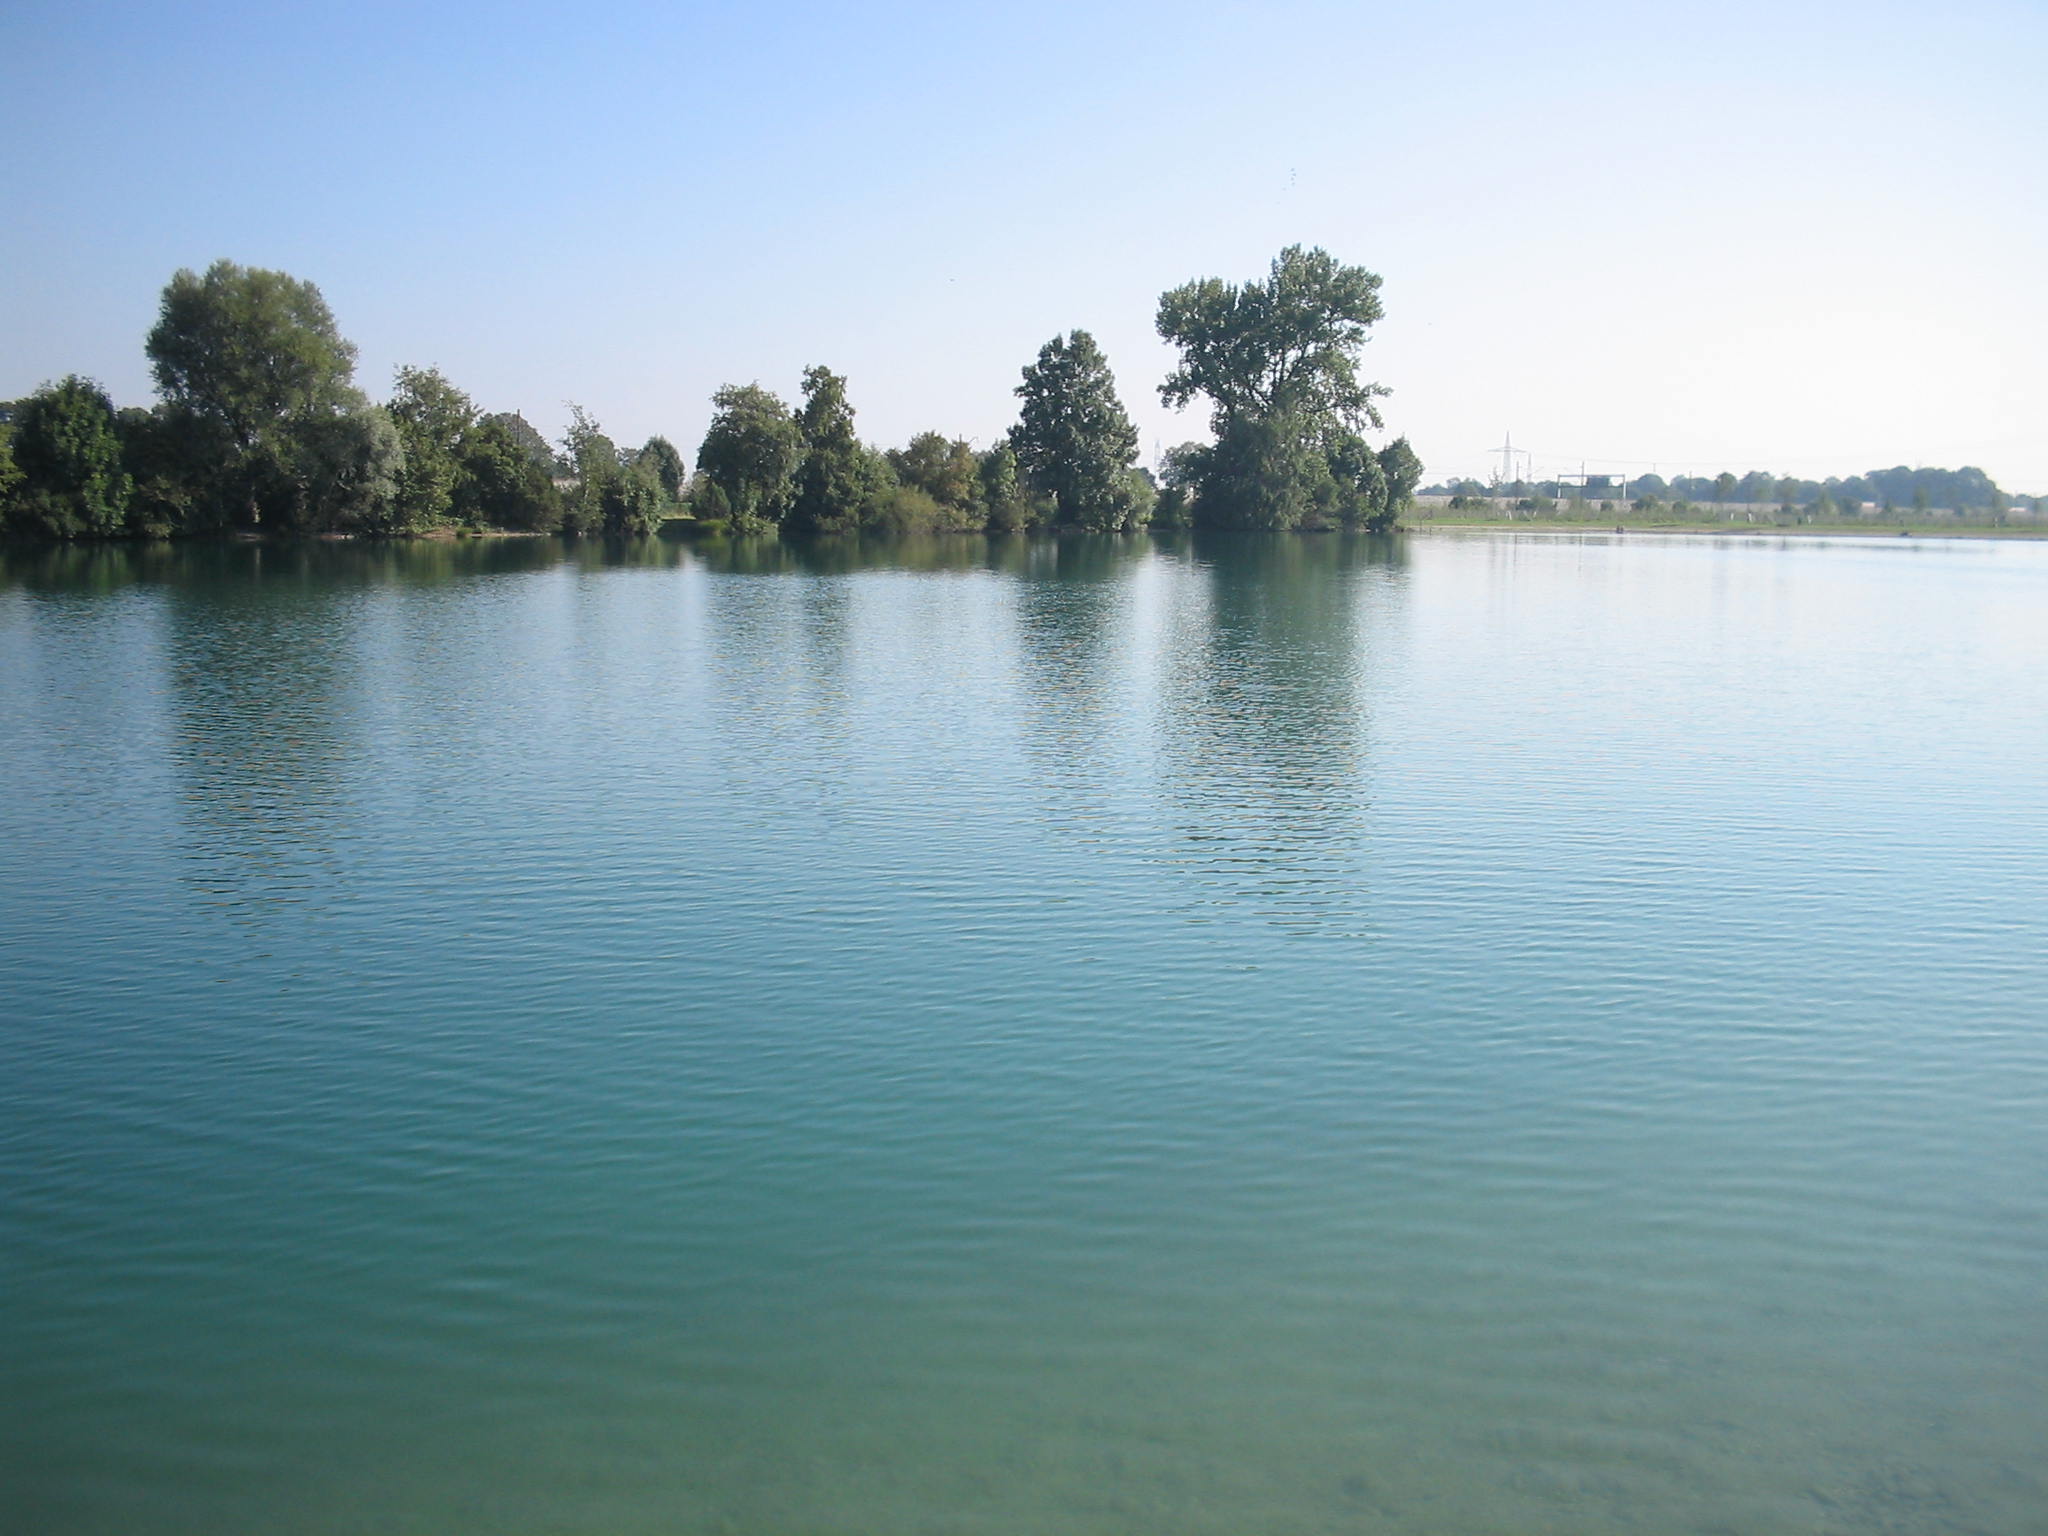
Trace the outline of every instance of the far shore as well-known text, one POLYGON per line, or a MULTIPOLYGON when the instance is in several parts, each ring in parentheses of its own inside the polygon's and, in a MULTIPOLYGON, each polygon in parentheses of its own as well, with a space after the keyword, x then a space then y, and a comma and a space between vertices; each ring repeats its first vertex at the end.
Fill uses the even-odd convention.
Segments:
POLYGON ((1627 518, 1570 520, 1536 517, 1511 520, 1465 520, 1442 518, 1404 522, 1399 529, 1411 533, 1511 532, 1520 534, 1579 535, 1603 533, 1701 535, 1729 538, 1779 537, 1881 539, 2000 539, 2033 540, 2048 538, 2048 524, 1998 526, 1984 523, 1897 525, 1730 523, 1720 521, 1662 522, 1631 522, 1627 518))

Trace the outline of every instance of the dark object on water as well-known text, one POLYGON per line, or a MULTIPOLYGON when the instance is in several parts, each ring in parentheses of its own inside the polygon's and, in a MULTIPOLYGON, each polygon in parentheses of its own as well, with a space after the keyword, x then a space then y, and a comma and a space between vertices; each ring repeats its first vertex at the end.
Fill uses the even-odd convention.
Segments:
POLYGON ((1622 524, 1617 524, 1614 529, 1614 532, 1618 534, 1626 532, 1622 524))

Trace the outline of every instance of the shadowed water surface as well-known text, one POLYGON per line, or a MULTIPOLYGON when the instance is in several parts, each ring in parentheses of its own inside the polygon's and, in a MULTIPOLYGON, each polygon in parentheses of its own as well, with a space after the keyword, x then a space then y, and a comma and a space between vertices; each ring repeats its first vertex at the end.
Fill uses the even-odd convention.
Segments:
POLYGON ((2048 1434, 2048 1041, 2048 546, 1481 536, 1378 541, 1304 538, 569 549, 546 542, 88 551, 5 558, 0 585, 0 1529, 28 1533, 1024 1533, 2039 1532, 2048 1434))

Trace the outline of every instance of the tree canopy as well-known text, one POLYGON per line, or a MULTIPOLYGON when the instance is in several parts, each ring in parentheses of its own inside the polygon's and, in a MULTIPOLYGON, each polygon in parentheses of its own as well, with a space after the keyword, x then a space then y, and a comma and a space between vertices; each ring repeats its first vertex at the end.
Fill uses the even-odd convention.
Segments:
POLYGON ((1306 251, 1299 245, 1286 248, 1274 261, 1267 281, 1236 285, 1212 277, 1189 282, 1162 295, 1157 314, 1158 334, 1181 350, 1181 360, 1159 391, 1166 404, 1181 408, 1200 395, 1213 402, 1213 426, 1220 437, 1229 421, 1290 415, 1312 423, 1331 418, 1353 428, 1383 425, 1373 401, 1388 391, 1358 378, 1359 355, 1370 327, 1382 317, 1379 276, 1360 267, 1344 266, 1320 248, 1306 251))
POLYGON ((1162 295, 1157 314, 1158 334, 1181 350, 1180 361, 1159 390, 1165 403, 1181 408, 1201 396, 1210 400, 1215 444, 1192 453, 1181 449, 1171 469, 1175 490, 1192 493, 1195 520, 1227 526, 1276 529, 1335 524, 1381 529, 1391 526, 1387 466, 1364 444, 1359 431, 1384 425, 1374 402, 1388 391, 1358 377, 1359 356, 1371 325, 1381 318, 1380 278, 1362 267, 1344 266, 1323 250, 1290 246, 1273 261, 1267 280, 1235 285, 1213 277, 1189 282, 1162 295))
POLYGON ((1053 502, 1056 524, 1101 531, 1120 529, 1132 522, 1135 509, 1124 474, 1136 459, 1137 435, 1122 406, 1107 359, 1087 330, 1077 330, 1047 342, 1015 391, 1022 401, 1019 420, 1009 438, 1024 476, 1053 502))
POLYGON ((10 474, 0 474, 0 490, 11 490, 9 522, 20 532, 47 537, 106 537, 123 531, 133 489, 112 404, 98 384, 75 375, 37 390, 18 406, 12 425, 10 474))
POLYGON ((797 417, 802 457, 794 477, 788 523, 795 531, 807 533, 845 532, 857 527, 871 488, 864 452, 854 430, 854 411, 847 399, 845 378, 820 365, 806 368, 803 378, 803 405, 797 417))
POLYGON ((716 494, 717 507, 740 531, 757 532, 779 525, 787 510, 795 474, 803 457, 804 441, 801 426, 781 399, 756 384, 723 386, 713 396, 714 416, 697 455, 699 465, 716 494))

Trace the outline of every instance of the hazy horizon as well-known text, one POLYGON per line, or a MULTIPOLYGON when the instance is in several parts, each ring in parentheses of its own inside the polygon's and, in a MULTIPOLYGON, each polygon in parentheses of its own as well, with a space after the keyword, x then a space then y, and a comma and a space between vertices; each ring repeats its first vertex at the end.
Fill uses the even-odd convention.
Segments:
POLYGON ((1385 435, 1408 435, 1434 481, 1490 473, 1504 432, 1552 471, 1849 475, 1898 463, 1981 467, 2010 492, 2048 494, 2048 381, 2033 359, 2048 318, 2036 277, 2048 248, 2043 131, 2030 96, 2048 51, 2048 13, 2020 5, 1665 8, 1451 6, 1418 17, 1312 5, 1044 7, 1028 16, 812 5, 763 16, 624 5, 594 20, 530 6, 257 10, 28 2, 0 18, 8 161, 0 399, 73 371, 97 378, 124 405, 152 398, 142 342, 170 273, 225 257, 316 282, 361 354, 357 382, 381 400, 399 363, 437 366, 488 410, 520 410, 552 436, 575 399, 623 443, 662 432, 693 453, 720 383, 757 381, 792 400, 810 362, 846 373, 862 436, 889 445, 927 428, 988 443, 1014 419, 1017 372, 1055 332, 1088 328, 1107 351, 1145 452, 1204 434, 1205 412, 1159 405, 1170 354, 1151 329, 1159 292, 1192 277, 1256 278, 1284 244, 1318 245, 1383 275, 1385 307, 1364 370, 1391 387, 1385 435))

